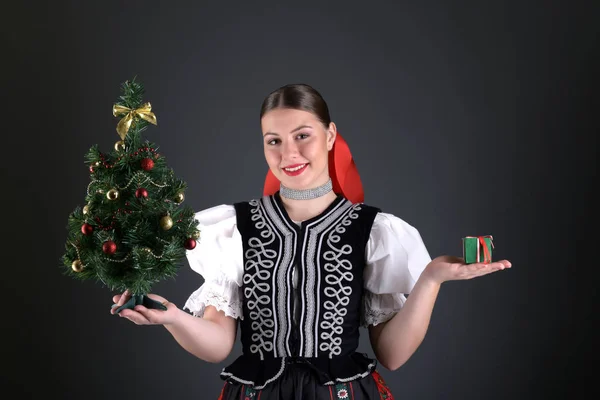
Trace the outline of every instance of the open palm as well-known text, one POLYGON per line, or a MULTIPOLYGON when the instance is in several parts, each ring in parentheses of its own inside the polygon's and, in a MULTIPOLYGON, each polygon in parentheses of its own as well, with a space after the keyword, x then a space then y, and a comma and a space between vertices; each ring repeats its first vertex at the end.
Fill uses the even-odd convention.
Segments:
POLYGON ((478 263, 466 264, 464 259, 459 257, 445 255, 437 257, 430 262, 427 267, 428 272, 433 279, 440 283, 453 280, 465 280, 478 277, 509 268, 513 265, 507 260, 503 260, 486 263, 480 262, 478 263))
MULTIPOLYGON (((167 324, 171 323, 175 320, 178 310, 177 306, 160 296, 153 294, 148 294, 149 298, 162 304, 168 309, 164 311, 156 309, 151 309, 147 308, 142 305, 137 305, 132 309, 124 309, 118 313, 119 316, 124 317, 139 325, 148 325, 167 324)), ((113 296, 113 302, 115 303, 111 309, 111 314, 115 314, 117 308, 123 305, 131 296, 130 292, 127 290, 122 294, 113 296)))

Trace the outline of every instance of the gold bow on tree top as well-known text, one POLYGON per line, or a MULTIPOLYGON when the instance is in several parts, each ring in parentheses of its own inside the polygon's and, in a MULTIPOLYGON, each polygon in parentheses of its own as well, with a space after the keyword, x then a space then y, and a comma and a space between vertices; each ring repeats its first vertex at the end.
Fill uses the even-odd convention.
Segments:
POLYGON ((116 104, 113 107, 113 115, 116 116, 123 114, 126 114, 119 122, 116 129, 122 140, 124 140, 129 129, 133 121, 134 117, 138 117, 152 124, 157 125, 156 116, 151 111, 151 104, 148 102, 136 109, 131 109, 127 107, 116 104))

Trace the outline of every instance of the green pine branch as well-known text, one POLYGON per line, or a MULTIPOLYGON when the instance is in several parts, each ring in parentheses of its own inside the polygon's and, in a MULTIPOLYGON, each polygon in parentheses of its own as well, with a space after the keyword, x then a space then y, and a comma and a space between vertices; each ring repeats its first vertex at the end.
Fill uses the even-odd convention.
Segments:
MULTIPOLYGON (((157 145, 143 138, 142 134, 150 124, 140 118, 135 118, 125 138, 125 149, 114 148, 106 152, 101 152, 97 145, 93 145, 85 156, 85 162, 90 172, 90 179, 84 199, 85 206, 78 205, 68 217, 65 251, 60 262, 66 275, 83 280, 92 279, 118 291, 129 289, 135 294, 147 294, 158 281, 175 276, 186 254, 185 243, 199 236, 193 210, 181 202, 187 187, 187 183, 176 177, 174 172, 167 164, 165 157, 159 153, 157 145), (102 247, 112 243, 116 244, 116 251, 112 254, 105 252, 102 247), (173 226, 168 229, 161 222, 165 218, 170 218, 173 226), (82 230, 83 225, 91 226, 91 233, 85 235, 82 230), (143 189, 148 197, 139 195, 143 189)), ((144 86, 134 79, 122 84, 118 104, 135 110, 143 104, 144 86)))

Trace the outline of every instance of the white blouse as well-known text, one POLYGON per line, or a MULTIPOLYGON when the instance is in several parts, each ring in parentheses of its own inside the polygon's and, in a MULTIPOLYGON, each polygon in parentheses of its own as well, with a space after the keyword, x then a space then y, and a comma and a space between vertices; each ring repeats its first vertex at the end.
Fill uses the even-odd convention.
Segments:
MULTIPOLYGON (((387 321, 400 310, 424 268, 432 260, 417 229, 394 215, 380 212, 376 216, 370 234, 366 249, 366 265, 364 271, 364 279, 365 293, 363 297, 361 324, 365 327, 387 321)), ((186 255, 191 268, 204 278, 204 283, 187 299, 184 309, 188 309, 195 316, 202 316, 206 307, 210 305, 234 318, 243 318, 242 305, 243 247, 242 238, 236 226, 236 213, 233 205, 220 205, 195 213, 201 235, 197 245, 193 250, 187 250, 186 255)))

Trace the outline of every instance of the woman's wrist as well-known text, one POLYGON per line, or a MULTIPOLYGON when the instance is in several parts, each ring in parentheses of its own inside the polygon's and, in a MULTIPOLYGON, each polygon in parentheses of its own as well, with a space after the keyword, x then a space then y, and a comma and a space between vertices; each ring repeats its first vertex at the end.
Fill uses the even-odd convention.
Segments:
POLYGON ((171 311, 172 317, 170 321, 164 323, 165 326, 175 327, 179 326, 181 322, 182 314, 186 314, 185 312, 174 305, 171 306, 176 308, 175 309, 171 311))
POLYGON ((440 286, 444 281, 444 280, 437 276, 435 269, 431 261, 424 269, 419 279, 419 280, 423 281, 423 284, 428 285, 440 286))

